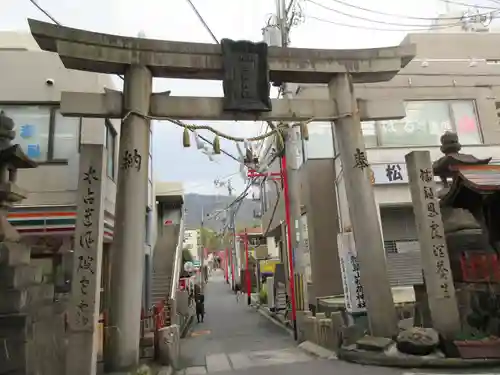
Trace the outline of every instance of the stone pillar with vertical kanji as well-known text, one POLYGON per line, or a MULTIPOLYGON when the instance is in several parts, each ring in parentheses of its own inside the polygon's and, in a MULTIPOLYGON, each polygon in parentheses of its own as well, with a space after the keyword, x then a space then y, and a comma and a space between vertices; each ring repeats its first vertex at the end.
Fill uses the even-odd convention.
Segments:
POLYGON ((422 260, 422 265, 433 328, 446 337, 453 337, 460 329, 460 320, 453 282, 440 207, 439 204, 429 151, 413 151, 405 156, 409 179, 410 188, 422 260))
POLYGON ((81 149, 80 156, 77 202, 77 217, 75 232, 74 255, 68 325, 69 332, 68 343, 68 352, 66 360, 66 373, 73 375, 94 375, 96 371, 98 345, 97 328, 99 312, 104 221, 104 207, 106 172, 106 150, 103 145, 84 144, 81 149))

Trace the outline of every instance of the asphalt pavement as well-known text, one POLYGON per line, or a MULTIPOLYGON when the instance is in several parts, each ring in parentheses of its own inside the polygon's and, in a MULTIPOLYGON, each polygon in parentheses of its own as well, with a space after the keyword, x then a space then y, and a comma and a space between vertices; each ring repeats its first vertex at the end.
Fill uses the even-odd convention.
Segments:
MULTIPOLYGON (((309 374, 314 375, 426 375, 437 374, 458 374, 458 371, 407 370, 351 364, 337 360, 326 360, 311 356, 299 349, 289 333, 257 312, 255 308, 248 306, 246 296, 237 301, 229 285, 225 281, 221 270, 214 272, 205 288, 205 319, 203 323, 194 323, 186 338, 181 340, 181 369, 178 373, 184 375, 212 374, 223 375, 231 374, 244 375, 274 375, 278 374, 295 375, 309 374)), ((500 375, 500 371, 489 371, 468 371, 463 373, 487 375, 496 374, 500 375)))

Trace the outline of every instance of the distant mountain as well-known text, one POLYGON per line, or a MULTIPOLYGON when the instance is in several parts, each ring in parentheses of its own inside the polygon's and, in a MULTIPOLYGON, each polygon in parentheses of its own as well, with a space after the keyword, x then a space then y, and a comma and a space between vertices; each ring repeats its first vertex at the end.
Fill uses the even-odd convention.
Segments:
MULTIPOLYGON (((217 210, 222 210, 231 204, 236 197, 217 195, 203 195, 190 193, 184 195, 184 206, 186 210, 185 219, 185 223, 186 229, 196 229, 201 227, 201 217, 205 215, 204 226, 215 231, 220 231, 223 227, 223 220, 224 215, 219 215, 219 219, 207 219, 207 214, 210 214, 217 210)), ((260 224, 260 219, 254 219, 254 210, 260 211, 260 202, 249 199, 244 199, 236 217, 236 227, 249 226, 256 224, 260 224)))

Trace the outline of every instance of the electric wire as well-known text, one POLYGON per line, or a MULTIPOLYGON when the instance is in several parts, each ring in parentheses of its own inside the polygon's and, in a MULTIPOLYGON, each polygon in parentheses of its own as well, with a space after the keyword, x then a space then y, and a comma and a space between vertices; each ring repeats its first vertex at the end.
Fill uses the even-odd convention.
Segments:
MULTIPOLYGON (((351 4, 345 1, 339 0, 328 0, 337 3, 341 5, 359 10, 370 13, 391 17, 407 19, 416 20, 431 21, 435 21, 443 19, 446 20, 460 20, 465 17, 422 17, 412 16, 401 14, 384 12, 356 5, 351 4)), ((484 13, 466 17, 464 18, 475 17, 492 13, 491 11, 484 13)), ((500 10, 498 7, 496 8, 491 8, 496 10, 500 10)))
POLYGON ((357 25, 340 22, 334 21, 327 19, 307 14, 306 13, 306 18, 315 20, 324 23, 332 24, 337 26, 351 28, 369 30, 373 31, 394 32, 425 32, 435 30, 440 30, 452 28, 458 26, 456 25, 432 26, 420 28, 413 28, 408 29, 396 28, 391 28, 373 27, 361 25, 357 25))
POLYGON ((48 12, 39 5, 36 0, 29 0, 33 5, 47 17, 53 22, 57 25, 62 26, 62 24, 58 21, 48 12))
MULTIPOLYGON (((356 15, 348 13, 342 11, 325 5, 317 2, 314 0, 305 0, 305 1, 323 9, 351 18, 379 24, 392 26, 415 27, 429 28, 430 25, 402 23, 383 21, 361 16, 356 15)), ((462 25, 462 22, 453 22, 455 23, 450 23, 438 25, 434 28, 448 27, 452 27, 462 25)), ((492 17, 493 17, 493 14, 497 14, 500 10, 498 8, 497 10, 486 13, 492 17)), ((460 19, 465 19, 476 16, 471 16, 469 17, 463 17, 460 19)))
POLYGON ((213 40, 214 40, 216 44, 219 44, 219 42, 215 35, 212 31, 203 17, 199 12, 194 4, 193 4, 192 0, 186 0, 189 4, 193 10, 204 27, 211 36, 213 40))
MULTIPOLYGON (((328 11, 336 13, 350 18, 357 19, 374 23, 385 25, 393 26, 414 27, 419 27, 428 28, 430 25, 416 24, 408 24, 393 22, 377 20, 366 17, 354 15, 325 5, 317 2, 313 0, 304 0, 307 2, 328 11)), ((456 22, 452 24, 447 24, 443 26, 455 26, 461 24, 460 22, 456 22)))
POLYGON ((464 2, 457 1, 453 0, 438 0, 440 1, 447 4, 452 4, 464 6, 473 8, 492 9, 496 10, 499 8, 497 7, 493 7, 481 5, 476 5, 464 2))

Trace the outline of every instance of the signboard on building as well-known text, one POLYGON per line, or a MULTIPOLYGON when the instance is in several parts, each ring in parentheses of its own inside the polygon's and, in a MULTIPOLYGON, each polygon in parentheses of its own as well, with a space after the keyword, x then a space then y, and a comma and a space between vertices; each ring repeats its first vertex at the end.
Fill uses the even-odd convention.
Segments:
POLYGON ((376 185, 389 184, 408 184, 408 174, 406 164, 403 162, 399 163, 395 162, 396 163, 371 164, 370 166, 371 178, 372 184, 376 185))
POLYGON ((339 233, 337 238, 338 242, 339 255, 341 268, 346 309, 350 313, 360 313, 366 311, 366 305, 363 288, 360 278, 360 272, 354 240, 354 236, 352 232, 345 232, 343 233, 339 233))

